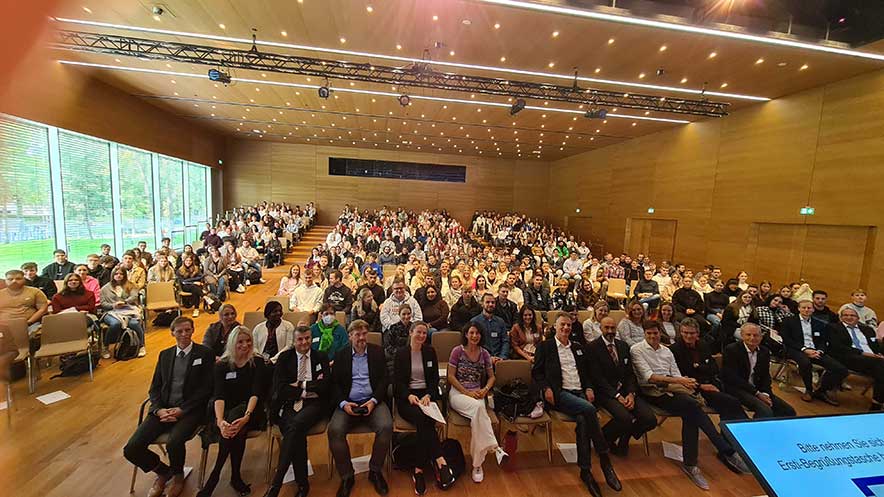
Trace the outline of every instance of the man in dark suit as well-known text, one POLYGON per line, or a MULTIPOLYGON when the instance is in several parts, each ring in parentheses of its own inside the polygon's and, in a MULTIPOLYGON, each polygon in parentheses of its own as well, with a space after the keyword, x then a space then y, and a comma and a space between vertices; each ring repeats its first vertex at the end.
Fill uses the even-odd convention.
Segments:
POLYGON ((148 414, 124 447, 124 457, 146 473, 152 471, 158 475, 147 497, 158 497, 164 493, 168 497, 178 497, 183 487, 183 470, 185 458, 185 443, 194 436, 196 429, 205 422, 208 402, 213 392, 213 381, 214 353, 206 347, 192 342, 194 328, 192 319, 180 315, 171 323, 171 333, 176 340, 176 346, 161 351, 149 391, 150 406, 148 414), (168 433, 168 441, 165 447, 169 458, 169 466, 162 462, 159 456, 147 447, 163 433, 168 433), (166 485, 170 479, 171 483, 166 490, 166 485))
POLYGON ((798 304, 798 315, 789 317, 784 320, 780 331, 787 357, 797 363, 799 372, 805 385, 805 391, 800 398, 804 401, 809 402, 816 398, 834 406, 839 405, 833 396, 835 391, 842 383, 848 372, 847 368, 826 352, 828 345, 828 327, 824 321, 812 318, 815 311, 812 300, 801 300, 798 304), (814 390, 813 386, 812 365, 818 365, 824 368, 824 372, 820 380, 820 389, 814 390))
POLYGON ((547 406, 574 418, 576 422, 576 440, 580 477, 593 497, 601 497, 601 491, 591 474, 591 463, 590 444, 595 446, 607 484, 616 491, 620 491, 622 486, 610 461, 608 444, 600 428, 596 409, 592 403, 595 399, 588 356, 578 344, 570 340, 572 320, 567 314, 560 314, 554 323, 555 335, 552 339, 543 340, 538 346, 531 375, 542 393, 547 406))
POLYGON ((656 428, 657 419, 649 405, 636 395, 637 386, 630 358, 628 344, 616 338, 617 334, 616 322, 613 318, 605 317, 600 322, 602 336, 590 342, 586 348, 589 364, 593 367, 592 378, 595 394, 595 403, 606 410, 613 418, 603 427, 602 431, 614 454, 625 457, 628 453, 630 435, 637 440, 646 432, 656 428))
POLYGON ((311 348, 311 330, 301 322, 295 331, 294 349, 290 349, 280 354, 275 369, 272 397, 271 420, 279 425, 283 438, 281 443, 277 470, 264 497, 275 497, 279 494, 283 480, 289 466, 293 467, 298 490, 295 497, 307 497, 310 488, 307 476, 307 433, 328 413, 331 372, 328 357, 323 353, 311 348))
POLYGON ((386 365, 384 351, 380 346, 367 343, 369 324, 362 320, 354 320, 348 327, 350 346, 338 351, 335 357, 332 379, 332 400, 336 408, 328 426, 329 447, 332 453, 342 481, 336 497, 348 497, 355 482, 349 447, 346 437, 352 428, 359 424, 366 424, 375 434, 369 466, 369 478, 378 494, 387 495, 388 486, 381 472, 391 443, 393 419, 386 402, 388 380, 386 376, 386 365))
POLYGON ((743 405, 755 413, 754 418, 785 417, 795 416, 796 412, 788 403, 773 394, 770 372, 770 351, 761 345, 763 336, 759 325, 752 323, 744 323, 740 329, 742 342, 728 345, 723 351, 722 380, 725 391, 739 399, 743 405))
POLYGON ((678 326, 678 334, 675 342, 670 348, 680 372, 685 377, 694 379, 697 383, 696 391, 702 397, 706 404, 717 412, 721 420, 727 420, 748 419, 739 399, 722 391, 723 387, 719 375, 719 368, 712 354, 712 346, 707 342, 700 340, 700 332, 694 320, 684 320, 678 326))
POLYGON ((875 330, 865 325, 859 323, 859 317, 855 309, 851 307, 845 307, 840 312, 840 321, 829 325, 829 354, 849 369, 871 376, 874 380, 874 387, 873 398, 870 411, 881 411, 884 403, 884 348, 877 339, 875 330))

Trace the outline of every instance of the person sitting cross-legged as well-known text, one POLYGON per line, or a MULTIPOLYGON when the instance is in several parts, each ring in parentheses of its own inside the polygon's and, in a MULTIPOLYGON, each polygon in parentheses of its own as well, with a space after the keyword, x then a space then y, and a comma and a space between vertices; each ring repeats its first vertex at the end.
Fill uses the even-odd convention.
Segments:
POLYGON ((157 475, 147 497, 158 497, 164 494, 168 497, 179 497, 184 481, 185 444, 194 434, 197 428, 205 422, 206 409, 213 390, 213 379, 214 355, 209 348, 191 341, 194 329, 192 318, 178 316, 171 324, 171 333, 177 344, 160 352, 149 391, 150 407, 147 415, 127 443, 123 451, 125 458, 146 473, 153 472, 157 475), (148 448, 164 432, 169 435, 165 448, 169 458, 169 465, 163 463, 158 455, 148 448))
POLYGON ((355 474, 351 459, 350 450, 346 437, 353 427, 365 423, 375 435, 370 457, 368 478, 379 495, 386 495, 390 489, 381 472, 388 453, 392 437, 393 419, 386 402, 388 380, 383 349, 377 345, 367 343, 368 323, 355 319, 348 327, 350 346, 338 351, 334 359, 334 367, 332 375, 332 398, 336 408, 327 429, 329 443, 341 481, 336 497, 348 497, 355 482, 355 474))
POLYGON ((740 329, 742 342, 728 345, 724 350, 721 376, 725 391, 737 397, 743 405, 755 413, 755 418, 782 417, 791 417, 796 415, 795 410, 786 402, 775 395, 772 391, 772 382, 770 372, 770 351, 761 344, 763 335, 758 324, 745 322, 740 329))
POLYGON ((595 401, 589 356, 580 345, 570 339, 572 320, 566 315, 559 315, 554 323, 555 333, 554 338, 545 340, 538 346, 532 370, 532 377, 537 384, 548 407, 559 411, 574 418, 576 422, 576 439, 580 477, 593 497, 601 497, 601 490, 591 475, 591 462, 590 445, 595 446, 606 482, 614 491, 620 491, 622 486, 610 460, 608 443, 599 424, 596 407, 591 403, 595 401))
POLYGON ((798 315, 788 317, 782 323, 781 333, 784 347, 787 357, 795 361, 804 384, 805 390, 801 397, 802 401, 809 402, 817 399, 834 406, 840 405, 833 395, 848 375, 847 368, 826 352, 829 346, 828 329, 823 321, 813 319, 814 306, 811 300, 804 299, 798 302, 798 315), (821 366, 824 370, 818 387, 815 391, 813 381, 813 365, 821 366))
POLYGON ((842 364, 851 370, 871 376, 874 382, 873 398, 869 411, 881 411, 884 404, 884 347, 877 338, 875 330, 859 322, 860 317, 854 308, 849 306, 841 309, 839 315, 840 320, 830 324, 828 329, 829 337, 829 353, 842 364))
MULTIPOLYGON (((682 376, 672 353, 668 348, 661 345, 660 340, 661 333, 658 327, 647 327, 645 331, 645 340, 632 346, 630 352, 637 378, 644 397, 648 402, 682 419, 683 470, 695 485, 705 490, 709 489, 708 483, 698 466, 699 430, 703 431, 718 451, 718 457, 727 468, 736 473, 749 473, 748 469, 741 458, 719 432, 698 401, 694 396, 699 384, 695 379, 682 376)), ((699 328, 699 324, 694 324, 691 328, 699 328)))

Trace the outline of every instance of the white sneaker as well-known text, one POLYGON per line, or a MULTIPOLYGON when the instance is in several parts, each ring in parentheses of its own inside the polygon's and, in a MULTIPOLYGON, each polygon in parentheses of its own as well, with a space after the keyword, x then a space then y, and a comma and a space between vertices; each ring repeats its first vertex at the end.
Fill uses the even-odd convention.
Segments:
POLYGON ((146 356, 146 349, 145 347, 141 347, 138 352, 137 357, 142 357, 146 356))
POLYGON ((245 293, 246 290, 244 286, 243 285, 239 285, 236 290, 237 293, 245 293))
POLYGON ((500 465, 504 465, 507 461, 509 456, 508 455, 502 448, 498 447, 497 447, 494 452, 497 459, 498 464, 500 465))
POLYGON ((483 481, 484 477, 484 473, 482 468, 481 466, 479 467, 474 467, 472 471, 472 479, 475 483, 479 483, 483 481))
POLYGON ((111 356, 109 349, 106 345, 101 348, 101 357, 104 359, 109 359, 111 356))
POLYGON ((247 279, 246 278, 243 284, 247 287, 250 285, 250 281, 247 279))
POLYGON ((542 402, 537 402, 533 410, 532 411, 528 416, 532 419, 536 419, 542 417, 544 413, 543 404, 542 402))
POLYGON ((267 280, 263 278, 261 278, 260 280, 260 284, 261 283, 263 284, 267 282, 267 280))
POLYGON ((192 317, 195 318, 197 318, 199 315, 200 314, 198 309, 195 308, 192 313, 192 317))

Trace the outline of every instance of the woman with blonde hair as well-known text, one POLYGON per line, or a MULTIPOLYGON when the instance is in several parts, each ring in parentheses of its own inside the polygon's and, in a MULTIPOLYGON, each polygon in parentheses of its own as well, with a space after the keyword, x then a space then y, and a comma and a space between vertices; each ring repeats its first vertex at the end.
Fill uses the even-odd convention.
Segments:
POLYGON ((677 272, 674 272, 671 276, 668 284, 664 286, 661 290, 661 300, 664 302, 672 302, 672 297, 675 292, 682 287, 681 283, 682 279, 681 275, 677 272))

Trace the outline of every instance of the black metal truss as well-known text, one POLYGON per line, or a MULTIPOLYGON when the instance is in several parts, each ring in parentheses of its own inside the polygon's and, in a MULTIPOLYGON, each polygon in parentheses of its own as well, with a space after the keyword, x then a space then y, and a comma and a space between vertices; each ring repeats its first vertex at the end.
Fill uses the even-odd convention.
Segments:
POLYGON ((53 47, 67 50, 117 55, 154 60, 166 60, 219 67, 294 74, 330 79, 357 81, 397 86, 404 95, 409 87, 504 96, 529 100, 557 101, 584 105, 590 109, 614 107, 709 117, 722 117, 727 115, 728 103, 711 101, 706 99, 686 99, 579 87, 576 82, 571 86, 564 86, 499 78, 492 78, 435 71, 430 60, 400 68, 373 64, 331 60, 264 52, 253 46, 250 51, 124 36, 64 30, 55 32, 53 47))

